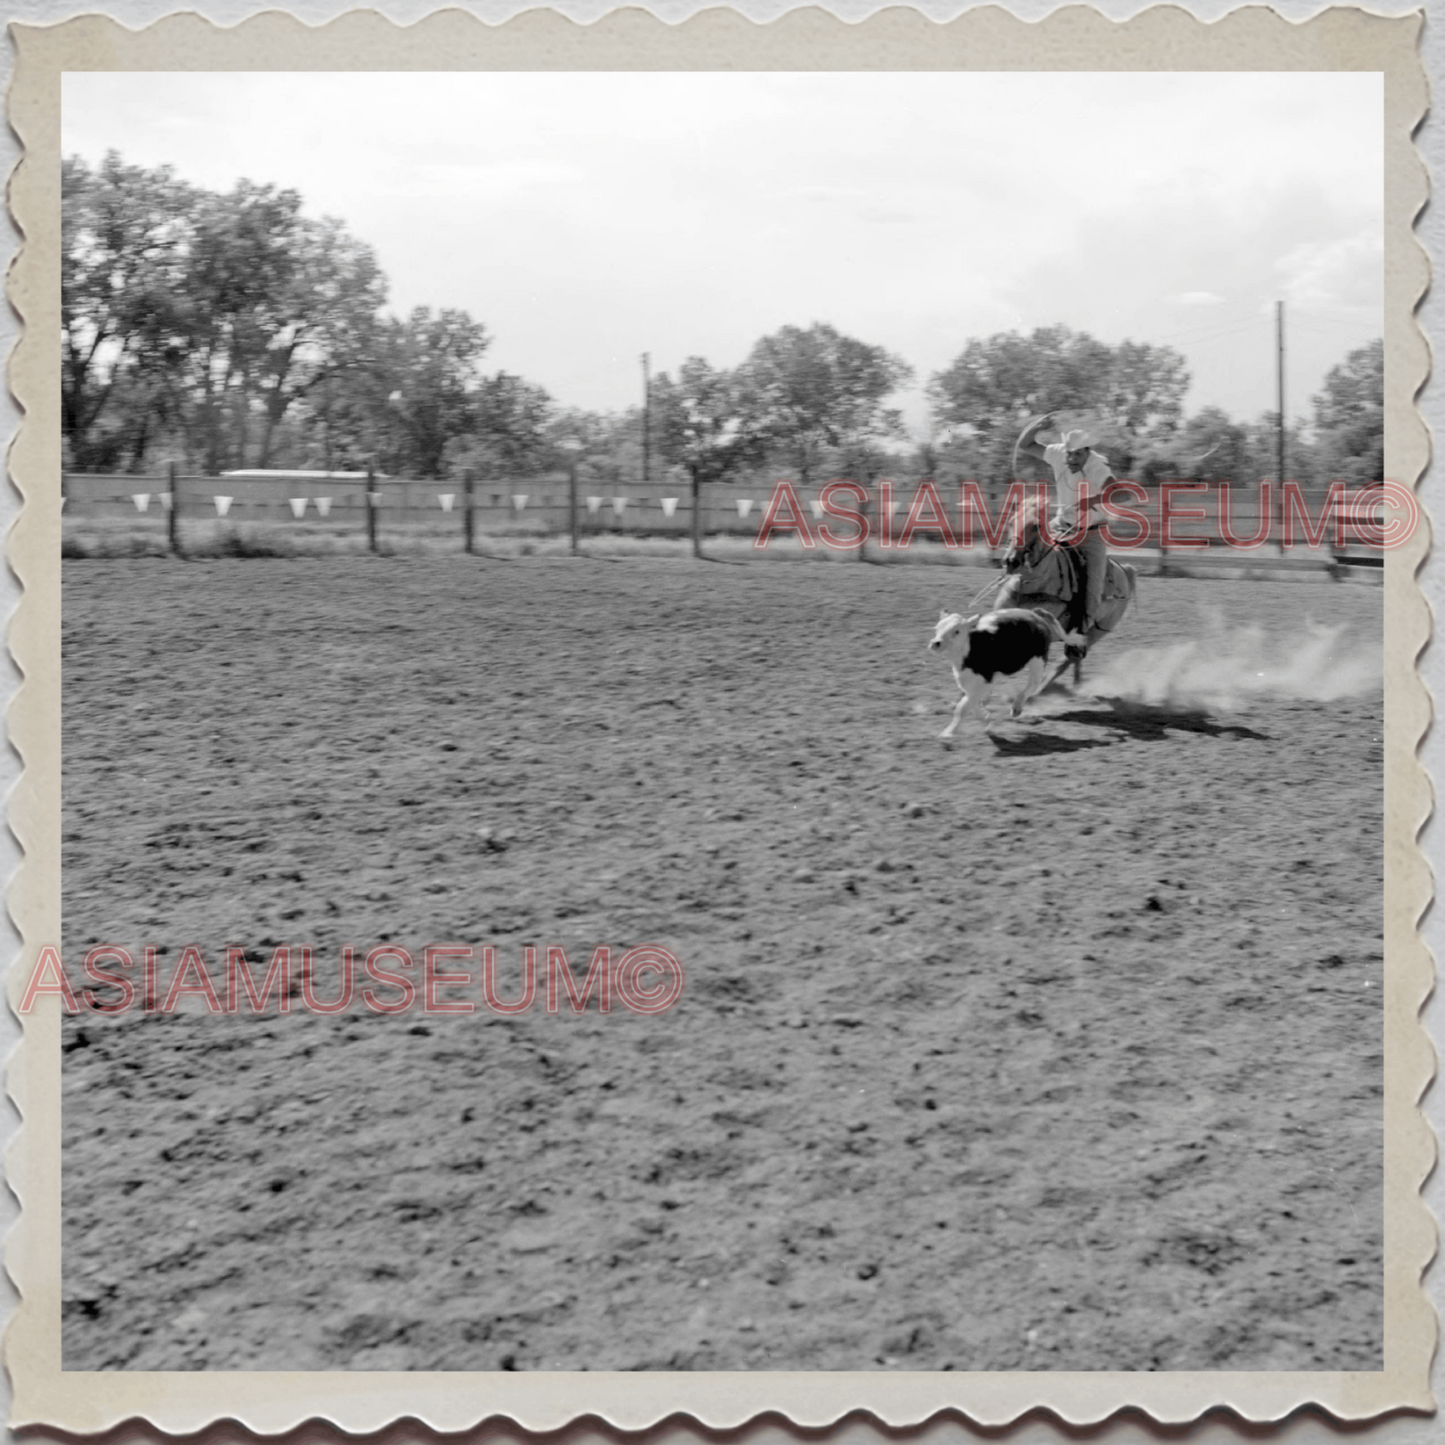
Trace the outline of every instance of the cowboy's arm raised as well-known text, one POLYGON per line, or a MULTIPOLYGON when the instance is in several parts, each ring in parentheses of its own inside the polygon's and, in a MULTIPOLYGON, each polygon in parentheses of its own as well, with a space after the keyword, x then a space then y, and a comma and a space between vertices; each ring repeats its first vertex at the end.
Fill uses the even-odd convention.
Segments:
POLYGON ((1049 413, 1032 421, 1025 427, 1016 444, 1016 451, 1040 461, 1046 460, 1044 447, 1035 440, 1037 433, 1052 422, 1053 413, 1049 413))

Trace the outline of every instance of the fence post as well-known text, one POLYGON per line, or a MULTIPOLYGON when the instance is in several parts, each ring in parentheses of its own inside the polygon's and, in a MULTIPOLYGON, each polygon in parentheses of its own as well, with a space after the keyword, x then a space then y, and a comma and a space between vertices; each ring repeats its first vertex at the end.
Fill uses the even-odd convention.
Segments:
POLYGON ((474 474, 471 468, 464 470, 464 549, 467 554, 472 554, 474 547, 474 474))
POLYGON ((572 555, 577 555, 579 550, 577 493, 578 467, 576 450, 569 453, 569 501, 570 523, 570 548, 572 555))
POLYGON ((694 557, 699 559, 703 556, 702 545, 701 492, 698 474, 694 472, 692 478, 692 530, 693 552, 694 557))
POLYGON ((377 550, 377 503, 380 495, 374 490, 375 483, 373 466, 369 463, 367 468, 366 487, 366 505, 368 540, 369 550, 374 554, 377 550))
POLYGON ((168 511, 168 543, 170 552, 174 555, 181 555, 178 537, 178 515, 177 464, 173 461, 168 464, 169 504, 168 511))

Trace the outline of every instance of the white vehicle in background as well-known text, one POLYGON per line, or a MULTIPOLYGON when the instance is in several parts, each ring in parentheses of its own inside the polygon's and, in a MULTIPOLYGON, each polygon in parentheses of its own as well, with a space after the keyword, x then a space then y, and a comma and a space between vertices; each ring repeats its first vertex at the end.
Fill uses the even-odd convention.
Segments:
POLYGON ((1342 576, 1349 567, 1382 567, 1384 560, 1383 535, 1386 524, 1384 487, 1382 482, 1369 482, 1349 492, 1336 504, 1341 524, 1340 533, 1331 533, 1333 560, 1336 576, 1342 576))

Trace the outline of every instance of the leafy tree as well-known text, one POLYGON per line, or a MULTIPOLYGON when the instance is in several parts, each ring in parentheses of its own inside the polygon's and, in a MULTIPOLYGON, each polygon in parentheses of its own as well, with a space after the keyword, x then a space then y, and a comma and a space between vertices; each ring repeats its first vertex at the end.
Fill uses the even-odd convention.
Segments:
POLYGON ((1184 357, 1172 348, 1125 340, 1114 349, 1102 397, 1095 406, 1101 422, 1132 444, 1147 436, 1169 435, 1178 427, 1183 415, 1182 399, 1191 381, 1184 357))
POLYGON ((554 452, 562 449, 560 443, 576 441, 581 443, 581 451, 585 454, 609 452, 616 444, 617 419, 613 415, 570 406, 555 409, 546 427, 546 443, 554 452))
POLYGON ((73 465, 85 471, 117 465, 128 450, 134 461, 144 446, 150 411, 163 407, 178 360, 176 301, 183 291, 186 250, 191 234, 191 212, 196 196, 167 166, 153 172, 126 164, 111 150, 93 174, 79 157, 62 163, 62 253, 61 257, 62 427, 73 465), (109 434, 101 434, 101 424, 110 420, 109 434))
POLYGON ((330 218, 315 222, 301 218, 294 230, 294 261, 264 335, 264 345, 252 374, 262 414, 262 428, 255 464, 265 468, 270 462, 274 430, 293 405, 333 377, 345 377, 367 367, 377 343, 380 309, 385 302, 387 286, 371 248, 349 236, 341 222, 330 218))
POLYGON ((242 181, 227 195, 203 193, 198 200, 182 289, 178 297, 178 338, 184 355, 185 425, 189 448, 209 471, 245 464, 252 396, 258 388, 268 344, 275 331, 286 324, 282 298, 291 284, 297 263, 294 246, 301 202, 299 193, 242 181))
POLYGON ((700 511, 701 488, 704 484, 718 482, 764 459, 769 436, 759 422, 757 401, 748 372, 716 370, 698 356, 684 361, 675 382, 664 372, 653 380, 651 395, 654 435, 659 453, 665 462, 684 467, 692 480, 694 553, 701 556, 700 511))
POLYGON ((352 359, 332 365, 308 390, 298 412, 304 434, 309 438, 309 459, 326 470, 359 471, 376 462, 388 470, 396 459, 391 454, 398 449, 391 427, 389 395, 393 389, 380 357, 384 325, 379 324, 373 348, 352 359))
POLYGON ((506 372, 501 372, 483 381, 476 400, 476 433, 506 469, 523 470, 539 465, 546 445, 546 430, 554 405, 545 389, 506 372))
POLYGON ((756 343, 742 369, 751 397, 757 425, 786 459, 805 486, 815 478, 829 448, 840 449, 856 462, 868 458, 879 441, 903 434, 900 414, 883 406, 886 398, 913 375, 910 366, 884 349, 843 335, 830 325, 817 322, 806 329, 788 326, 756 343))
POLYGON ((1116 348, 1063 326, 1039 328, 1028 336, 1013 331, 971 341, 949 367, 932 378, 927 389, 937 424, 975 434, 981 465, 990 476, 1003 477, 1010 469, 1014 441, 1028 417, 1047 411, 1088 413, 1095 420, 1102 444, 1118 470, 1131 470, 1146 438, 1169 435, 1179 423, 1189 378, 1183 357, 1170 348, 1125 341, 1116 348))
POLYGON ((477 416, 477 399, 482 383, 477 366, 491 341, 484 327, 462 310, 443 308, 434 315, 428 307, 417 307, 406 320, 389 320, 381 329, 377 374, 388 382, 385 454, 391 471, 409 471, 421 477, 440 477, 448 442, 472 432, 477 416))
POLYGON ((1344 362, 1330 369, 1321 392, 1312 401, 1320 465, 1329 479, 1344 480, 1355 485, 1384 478, 1384 357, 1382 340, 1375 340, 1349 353, 1344 362))
MULTIPOLYGON (((1279 412, 1267 411, 1254 422, 1245 424, 1242 429, 1247 439, 1248 475, 1252 483, 1267 479, 1276 483, 1275 490, 1278 496, 1278 452, 1279 412)), ((1317 463, 1316 449, 1306 437, 1302 426, 1297 422, 1287 423, 1285 430, 1285 476, 1288 481, 1314 477, 1317 463)))
POLYGON ((989 442, 1006 436, 1010 448, 1025 418, 1043 412, 1081 409, 1093 403, 1099 395, 1099 379, 1112 365, 1110 349, 1090 336, 1059 326, 1038 329, 1026 337, 1016 332, 997 334, 986 339, 972 339, 949 367, 932 378, 927 389, 937 422, 945 426, 967 426, 989 442))
POLYGON ((168 167, 155 171, 127 165, 112 151, 93 174, 79 158, 63 167, 62 343, 65 435, 74 464, 86 469, 117 464, 127 450, 135 467, 155 437, 175 427, 185 435, 187 452, 210 468, 270 460, 271 438, 283 417, 313 386, 364 351, 386 288, 371 250, 348 236, 340 222, 305 220, 297 193, 243 181, 223 196, 180 184, 168 167))
POLYGON ((1259 481, 1255 468, 1257 458, 1255 445, 1248 428, 1235 422, 1219 407, 1206 407, 1186 422, 1175 432, 1144 445, 1136 459, 1135 478, 1152 486, 1163 480, 1204 481, 1220 485, 1239 486, 1251 485, 1259 481))
POLYGON ((484 327, 461 311, 419 309, 404 319, 382 317, 387 287, 372 249, 349 235, 341 221, 306 218, 297 192, 243 180, 225 195, 187 187, 167 167, 154 171, 126 165, 112 152, 95 171, 76 158, 63 164, 62 351, 64 444, 70 464, 88 470, 142 462, 147 450, 178 434, 187 458, 209 470, 272 463, 278 446, 321 458, 328 469, 382 460, 386 468, 436 476, 453 439, 472 435, 509 467, 536 453, 550 404, 542 391, 506 374, 483 380, 478 365, 489 341, 484 327))
POLYGON ((483 379, 473 397, 471 430, 465 435, 453 438, 445 450, 445 469, 453 474, 470 468, 484 477, 524 474, 541 468, 552 461, 549 433, 555 407, 544 389, 505 372, 483 379))
POLYGON ((276 428, 292 407, 329 379, 372 364, 386 284, 371 248, 349 236, 338 220, 313 221, 300 215, 301 199, 297 192, 242 181, 228 194, 201 197, 185 274, 181 318, 186 364, 186 419, 192 448, 213 471, 226 464, 267 466, 276 428))
POLYGON ((848 438, 832 453, 833 469, 839 477, 859 482, 870 487, 878 479, 895 474, 900 460, 907 460, 873 440, 848 438))
POLYGON ((696 485, 719 481, 762 460, 768 439, 759 421, 747 376, 713 368, 702 358, 692 357, 683 363, 675 383, 664 371, 652 383, 653 427, 660 455, 667 463, 683 466, 696 485))

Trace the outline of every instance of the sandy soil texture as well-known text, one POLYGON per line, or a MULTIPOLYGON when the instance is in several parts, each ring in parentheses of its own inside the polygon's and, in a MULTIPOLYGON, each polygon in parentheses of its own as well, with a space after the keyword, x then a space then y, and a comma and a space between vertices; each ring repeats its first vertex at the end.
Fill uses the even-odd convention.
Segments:
POLYGON ((495 944, 502 990, 516 992, 524 945, 564 945, 579 978, 595 946, 667 945, 688 970, 684 997, 670 1013, 407 1015, 183 1012, 69 1019, 64 1041, 64 1352, 69 1369, 1377 1369, 1382 1366, 1381 701, 1378 686, 1332 697, 1380 651, 1380 592, 1330 584, 1141 581, 1138 612, 1087 666, 1085 695, 1044 698, 1039 718, 939 747, 954 682, 925 646, 940 608, 964 603, 985 574, 943 567, 456 559, 67 563, 64 578, 64 954, 72 971, 96 943, 158 947, 163 984, 187 943, 224 979, 224 949, 310 944, 329 995, 343 945, 495 944))

